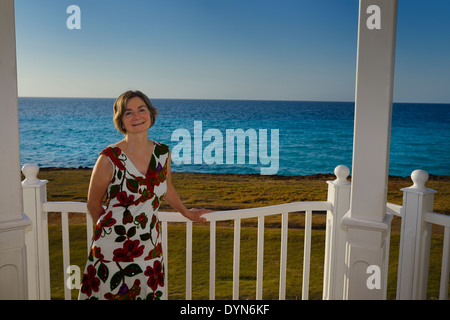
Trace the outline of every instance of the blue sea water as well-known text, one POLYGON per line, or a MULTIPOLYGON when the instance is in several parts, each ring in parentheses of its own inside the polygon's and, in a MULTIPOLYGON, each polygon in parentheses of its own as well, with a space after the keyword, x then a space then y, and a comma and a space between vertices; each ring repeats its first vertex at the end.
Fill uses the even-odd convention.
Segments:
MULTIPOLYGON (((183 129, 191 135, 191 154, 178 154, 191 157, 191 164, 172 164, 172 171, 218 173, 261 174, 261 168, 275 165, 275 161, 263 163, 260 149, 256 149, 257 163, 251 164, 248 157, 249 149, 247 140, 245 164, 237 163, 237 157, 232 164, 226 164, 226 132, 231 129, 254 130, 258 135, 258 146, 264 145, 260 140, 260 129, 267 129, 267 152, 270 159, 271 151, 271 130, 278 130, 279 136, 278 150, 279 156, 276 174, 289 176, 332 172, 337 165, 343 164, 351 168, 352 162, 354 102, 259 101, 219 100, 186 100, 152 99, 153 103, 160 111, 155 125, 150 129, 149 138, 168 144, 173 149, 180 149, 181 137, 172 142, 172 136, 176 129, 183 129), (200 148, 200 153, 219 136, 223 136, 223 152, 216 148, 214 155, 223 156, 223 164, 206 164, 202 157, 201 164, 194 164, 195 147, 200 148), (202 146, 194 145, 194 123, 201 123, 202 129, 200 139, 208 129, 216 129, 214 139, 203 141, 202 146)), ((107 146, 122 139, 123 135, 117 132, 112 121, 112 107, 115 99, 67 98, 19 98, 19 116, 21 163, 35 163, 42 167, 93 167, 100 151, 107 146)), ((393 110, 389 175, 408 176, 414 169, 422 169, 434 175, 450 175, 450 104, 424 104, 394 103, 393 110)))

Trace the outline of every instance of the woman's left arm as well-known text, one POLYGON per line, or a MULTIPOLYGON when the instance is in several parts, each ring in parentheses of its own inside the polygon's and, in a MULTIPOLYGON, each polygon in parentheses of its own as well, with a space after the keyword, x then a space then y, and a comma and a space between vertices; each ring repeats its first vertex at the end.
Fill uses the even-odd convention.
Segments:
POLYGON ((171 160, 170 150, 169 152, 167 168, 167 180, 166 178, 167 186, 167 190, 165 195, 165 199, 169 205, 170 205, 177 211, 187 218, 193 221, 205 222, 207 220, 201 215, 212 211, 204 208, 200 209, 193 208, 188 210, 182 202, 176 190, 172 184, 171 177, 171 166, 170 168, 171 160))

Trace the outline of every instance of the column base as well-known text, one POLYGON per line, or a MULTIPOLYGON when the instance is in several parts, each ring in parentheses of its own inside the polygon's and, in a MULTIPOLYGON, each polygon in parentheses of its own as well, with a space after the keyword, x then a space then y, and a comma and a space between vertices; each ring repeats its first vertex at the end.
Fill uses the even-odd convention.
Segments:
POLYGON ((0 300, 22 300, 28 298, 27 283, 26 252, 24 237, 25 228, 32 223, 24 213, 22 219, 4 221, 0 221, 0 292, 0 300))
POLYGON ((390 224, 393 216, 387 213, 383 221, 370 221, 352 217, 349 210, 343 218, 342 222, 347 228, 347 238, 345 258, 346 271, 344 277, 344 299, 355 300, 377 300, 386 299, 387 270, 389 250, 390 224))

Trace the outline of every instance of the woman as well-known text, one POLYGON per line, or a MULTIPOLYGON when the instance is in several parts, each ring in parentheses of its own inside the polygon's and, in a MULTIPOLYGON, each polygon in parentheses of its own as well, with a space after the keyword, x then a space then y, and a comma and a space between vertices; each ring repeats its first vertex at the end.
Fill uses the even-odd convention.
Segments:
POLYGON ((166 200, 173 208, 189 219, 195 221, 206 221, 201 215, 211 211, 204 209, 186 209, 172 184, 170 166, 171 160, 169 146, 148 139, 148 130, 155 122, 157 112, 146 95, 138 91, 127 91, 117 98, 114 104, 114 123, 117 129, 124 134, 125 138, 119 142, 104 149, 100 154, 92 173, 88 194, 87 208, 96 224, 92 245, 85 270, 80 291, 79 299, 166 299, 160 227, 157 212, 162 199, 166 200), (106 194, 106 209, 101 205, 106 194))

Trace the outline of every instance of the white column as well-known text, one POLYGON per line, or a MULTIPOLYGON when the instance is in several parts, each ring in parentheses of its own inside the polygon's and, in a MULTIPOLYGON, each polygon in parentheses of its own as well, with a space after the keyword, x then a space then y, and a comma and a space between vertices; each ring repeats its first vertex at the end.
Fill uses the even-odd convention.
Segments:
POLYGON ((0 123, 0 144, 1 148, 0 157, 0 174, 1 178, 0 191, 0 299, 27 299, 27 277, 24 229, 30 222, 23 213, 22 206, 21 178, 20 173, 20 149, 19 140, 17 82, 14 0, 1 0, 0 5, 0 108, 1 112, 0 123))
POLYGON ((398 0, 360 0, 357 64, 355 107, 355 119, 353 152, 352 185, 350 209, 342 221, 347 226, 348 238, 346 252, 346 274, 344 284, 344 299, 381 299, 385 297, 384 281, 386 274, 387 249, 386 238, 389 234, 390 222, 390 216, 386 215, 387 182, 388 174, 393 88, 397 13, 398 0), (376 277, 381 279, 382 288, 371 288, 367 285, 369 266, 375 266, 376 277))
POLYGON ((429 261, 431 237, 431 224, 424 221, 426 212, 433 212, 434 190, 426 188, 425 184, 429 177, 428 173, 422 170, 416 170, 410 175, 414 183, 411 187, 400 189, 404 192, 403 197, 403 204, 401 214, 402 219, 398 269, 397 288, 397 299, 408 300, 415 299, 426 300, 429 261))
POLYGON ((343 285, 345 269, 345 250, 347 238, 347 229, 342 225, 341 221, 344 215, 348 212, 350 203, 350 195, 351 185, 347 178, 349 176, 350 170, 344 164, 336 167, 334 171, 336 178, 334 181, 327 181, 328 185, 328 192, 327 201, 332 203, 332 210, 327 211, 324 269, 323 296, 323 300, 338 299, 343 299, 343 285))

